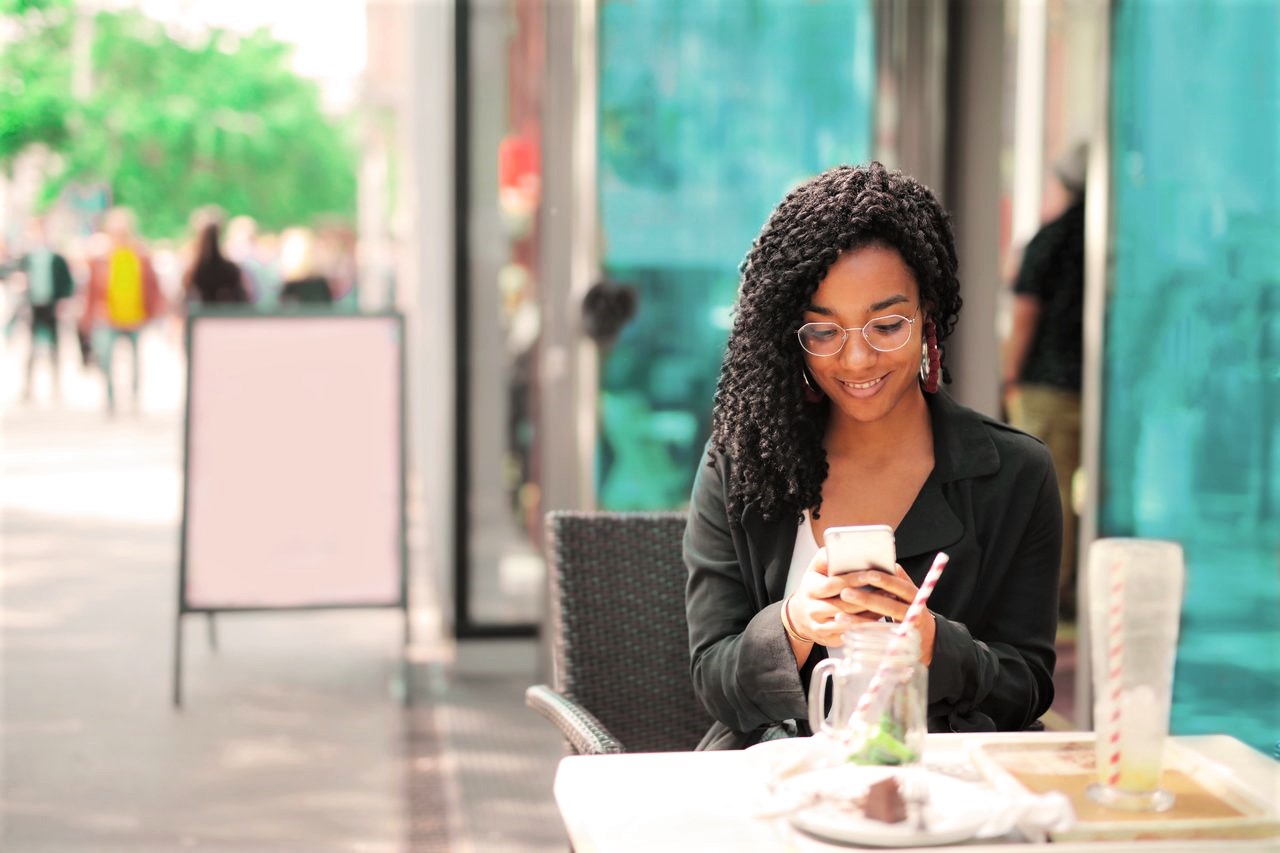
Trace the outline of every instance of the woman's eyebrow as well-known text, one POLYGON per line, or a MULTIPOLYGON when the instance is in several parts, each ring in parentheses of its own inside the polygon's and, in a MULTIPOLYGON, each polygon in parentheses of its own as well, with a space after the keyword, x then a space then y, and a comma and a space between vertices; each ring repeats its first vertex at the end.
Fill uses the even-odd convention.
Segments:
POLYGON ((869 308, 870 311, 877 311, 885 309, 897 304, 908 302, 908 298, 904 295, 898 294, 876 303, 872 304, 869 308))
MULTIPOLYGON (((882 310, 898 304, 905 303, 910 301, 906 295, 898 294, 880 301, 869 306, 869 311, 873 312, 882 310)), ((826 316, 835 316, 835 311, 829 308, 810 303, 805 310, 808 312, 826 316)))

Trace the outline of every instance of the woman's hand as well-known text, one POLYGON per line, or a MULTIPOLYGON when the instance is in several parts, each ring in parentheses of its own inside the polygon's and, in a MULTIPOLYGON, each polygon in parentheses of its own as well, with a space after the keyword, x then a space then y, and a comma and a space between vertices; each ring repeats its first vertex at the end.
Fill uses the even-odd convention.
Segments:
POLYGON ((793 630, 804 639, 830 647, 842 646, 842 634, 855 623, 879 620, 881 614, 866 612, 867 608, 844 598, 844 593, 862 582, 852 580, 858 573, 828 576, 826 548, 819 548, 797 588, 785 604, 793 630))
MULTIPOLYGON (((844 603, 872 615, 875 620, 885 616, 896 622, 902 622, 919 589, 900 565, 895 565, 893 573, 874 570, 856 571, 841 577, 851 579, 851 584, 839 593, 844 603)), ((916 625, 921 641, 921 661, 927 665, 931 662, 936 632, 936 625, 933 614, 926 608, 921 614, 916 625)))

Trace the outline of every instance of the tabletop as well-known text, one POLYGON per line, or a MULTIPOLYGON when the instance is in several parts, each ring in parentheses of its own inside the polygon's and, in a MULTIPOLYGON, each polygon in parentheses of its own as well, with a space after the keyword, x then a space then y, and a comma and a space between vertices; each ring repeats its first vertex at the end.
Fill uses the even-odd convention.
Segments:
MULTIPOLYGON (((668 850, 729 851, 832 851, 858 848, 825 843, 793 830, 786 819, 759 817, 764 785, 761 767, 746 751, 656 753, 567 757, 560 762, 554 785, 555 796, 576 853, 668 850)), ((1002 853, 1050 849, 1056 853, 1117 853, 1121 851, 1202 853, 1210 843, 1215 851, 1280 850, 1280 839, 1116 842, 1056 842, 1049 849, 1010 836, 952 846, 970 853, 1002 853)), ((1172 740, 1228 769, 1251 790, 1275 803, 1280 793, 1280 764, 1226 735, 1178 736, 1172 740)), ((926 743, 926 755, 963 755, 973 735, 930 734, 926 743)), ((999 740, 1001 735, 981 735, 984 741, 999 740)))

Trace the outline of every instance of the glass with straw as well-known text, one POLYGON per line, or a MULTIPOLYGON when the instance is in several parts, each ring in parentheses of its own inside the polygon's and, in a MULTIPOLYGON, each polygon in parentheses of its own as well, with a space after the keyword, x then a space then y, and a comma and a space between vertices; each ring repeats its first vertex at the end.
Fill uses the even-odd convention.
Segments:
POLYGON ((1177 543, 1145 539, 1102 539, 1090 544, 1088 568, 1088 594, 1097 779, 1085 792, 1091 799, 1107 807, 1129 811, 1163 811, 1173 806, 1174 794, 1160 787, 1164 748, 1168 732, 1174 666, 1185 574, 1183 552, 1177 543))
POLYGON ((837 660, 830 658, 820 663, 811 676, 809 712, 812 730, 832 736, 840 745, 847 761, 861 764, 912 764, 919 760, 926 730, 927 668, 919 662, 920 644, 918 625, 929 598, 949 559, 945 553, 939 553, 901 623, 867 623, 845 633, 844 658, 837 660), (829 674, 835 684, 830 721, 824 717, 826 679, 829 674))

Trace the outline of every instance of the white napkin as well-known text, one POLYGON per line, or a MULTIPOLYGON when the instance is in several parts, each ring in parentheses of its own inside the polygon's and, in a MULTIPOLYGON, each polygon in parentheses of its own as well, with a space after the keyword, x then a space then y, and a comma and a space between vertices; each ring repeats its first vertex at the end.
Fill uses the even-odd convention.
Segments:
POLYGON ((1075 825, 1076 817, 1070 800, 1061 792, 1050 792, 1043 794, 1020 793, 1008 797, 1009 807, 1000 811, 977 833, 981 837, 1001 836, 1014 828, 1031 843, 1042 843, 1047 841, 1050 832, 1061 832, 1069 829, 1075 825))

